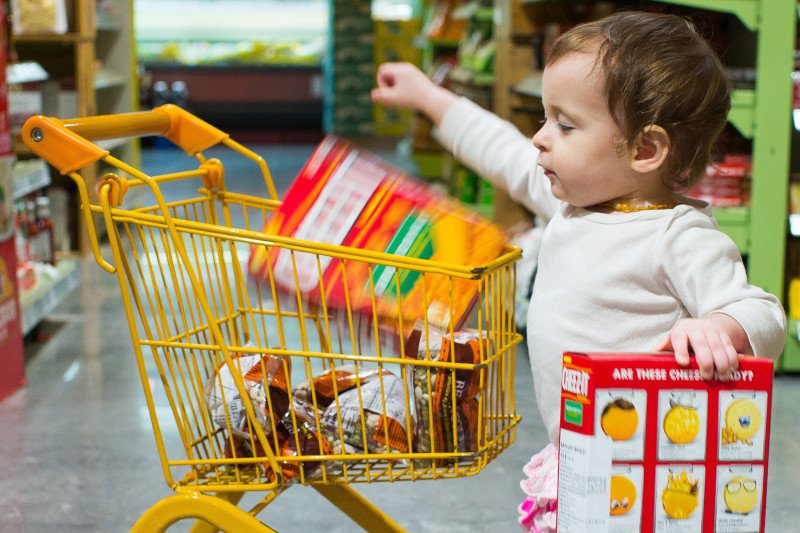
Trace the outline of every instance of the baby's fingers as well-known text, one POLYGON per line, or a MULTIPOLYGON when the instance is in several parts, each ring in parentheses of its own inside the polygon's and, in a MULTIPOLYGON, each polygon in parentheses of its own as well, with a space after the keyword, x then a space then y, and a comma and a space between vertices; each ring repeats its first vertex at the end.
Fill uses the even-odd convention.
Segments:
POLYGON ((732 371, 738 369, 738 354, 729 336, 725 332, 720 332, 718 337, 713 343, 709 342, 712 351, 714 364, 718 377, 722 381, 730 380, 732 371))
POLYGON ((677 324, 667 337, 660 349, 665 350, 672 349, 677 363, 684 368, 690 364, 689 339, 684 326, 677 324))

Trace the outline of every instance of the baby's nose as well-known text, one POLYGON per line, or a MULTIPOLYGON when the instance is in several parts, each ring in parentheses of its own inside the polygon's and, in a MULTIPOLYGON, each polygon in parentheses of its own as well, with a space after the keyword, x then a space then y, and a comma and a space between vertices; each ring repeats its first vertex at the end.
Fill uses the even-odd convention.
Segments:
POLYGON ((545 151, 549 145, 546 140, 546 136, 543 132, 543 129, 541 129, 535 133, 532 138, 532 142, 534 147, 540 151, 545 151))

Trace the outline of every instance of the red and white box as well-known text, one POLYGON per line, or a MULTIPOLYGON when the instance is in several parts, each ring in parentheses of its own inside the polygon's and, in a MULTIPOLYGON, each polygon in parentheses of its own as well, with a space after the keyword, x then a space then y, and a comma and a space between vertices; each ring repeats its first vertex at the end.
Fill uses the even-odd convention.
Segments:
POLYGON ((764 531, 773 372, 773 361, 743 356, 730 381, 703 380, 694 359, 688 368, 679 367, 672 354, 565 353, 563 357, 560 429, 558 503, 558 532, 648 532, 693 533, 703 531, 734 533, 764 531))

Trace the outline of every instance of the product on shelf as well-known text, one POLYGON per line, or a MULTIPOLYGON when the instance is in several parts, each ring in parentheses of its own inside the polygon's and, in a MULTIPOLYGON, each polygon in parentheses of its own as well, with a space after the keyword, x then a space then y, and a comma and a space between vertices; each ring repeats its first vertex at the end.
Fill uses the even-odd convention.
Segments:
POLYGON ((750 183, 752 167, 751 158, 748 154, 726 154, 722 162, 709 166, 704 177, 688 191, 688 195, 706 201, 713 206, 720 207, 734 207, 748 205, 750 196, 750 183))
POLYGON ((567 353, 563 355, 558 510, 558 528, 578 532, 610 531, 620 533, 630 531, 676 532, 717 531, 740 533, 764 530, 769 436, 769 420, 773 371, 773 361, 750 357, 740 357, 739 367, 729 381, 702 381, 696 361, 686 368, 680 367, 672 354, 567 353))
POLYGON ((12 28, 13 34, 40 33, 65 33, 67 29, 67 20, 65 0, 11 0, 10 5, 12 28))

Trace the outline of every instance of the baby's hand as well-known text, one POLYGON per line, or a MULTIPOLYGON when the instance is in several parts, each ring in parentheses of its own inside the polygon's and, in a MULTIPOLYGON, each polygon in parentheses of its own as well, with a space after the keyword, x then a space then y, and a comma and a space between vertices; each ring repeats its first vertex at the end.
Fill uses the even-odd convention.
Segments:
POLYGON ((730 379, 732 371, 738 368, 739 355, 733 338, 739 339, 746 336, 738 322, 730 316, 720 313, 714 313, 702 318, 689 318, 679 320, 672 329, 664 341, 656 350, 673 350, 678 364, 682 366, 688 366, 690 358, 690 350, 694 353, 703 379, 708 380, 713 378, 715 369, 719 379, 724 381, 730 379))
POLYGON ((371 91, 373 101, 384 105, 415 110, 419 110, 425 100, 426 94, 435 88, 433 82, 420 70, 415 66, 409 63, 385 63, 379 66, 377 73, 377 81, 378 87, 371 91))
POLYGON ((418 68, 410 63, 383 63, 377 70, 377 83, 378 87, 372 90, 371 95, 374 102, 387 106, 403 108, 421 112, 427 115, 434 123, 438 125, 445 111, 458 97, 448 90, 435 84, 418 68))

